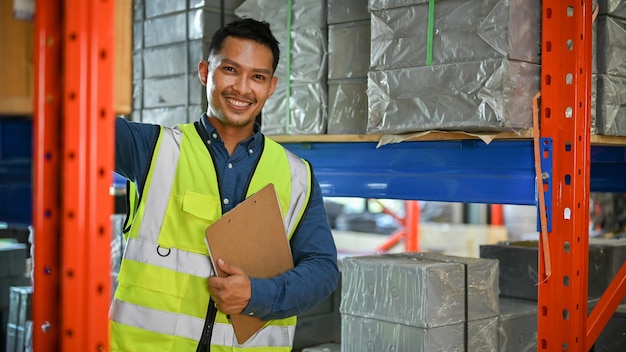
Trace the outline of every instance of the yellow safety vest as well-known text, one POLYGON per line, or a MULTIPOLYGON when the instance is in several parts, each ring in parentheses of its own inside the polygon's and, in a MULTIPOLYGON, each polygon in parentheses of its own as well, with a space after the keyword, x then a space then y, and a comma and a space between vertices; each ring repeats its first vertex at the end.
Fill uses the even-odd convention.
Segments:
MULTIPOLYGON (((111 351, 195 351, 203 331, 210 296, 208 290, 207 278, 213 274, 204 238, 204 229, 222 216, 222 210, 218 182, 212 159, 193 124, 183 124, 172 128, 161 128, 141 198, 136 206, 129 206, 134 218, 127 232, 127 245, 118 278, 119 282, 111 308, 110 319, 111 351)), ((247 197, 271 183, 275 185, 288 237, 292 236, 302 218, 310 197, 312 176, 309 164, 269 139, 265 138, 264 148, 248 187, 247 197)), ((262 329, 243 345, 238 344, 231 324, 223 313, 217 312, 210 345, 212 352, 231 351, 291 351, 295 332, 296 317, 269 321, 262 329)))

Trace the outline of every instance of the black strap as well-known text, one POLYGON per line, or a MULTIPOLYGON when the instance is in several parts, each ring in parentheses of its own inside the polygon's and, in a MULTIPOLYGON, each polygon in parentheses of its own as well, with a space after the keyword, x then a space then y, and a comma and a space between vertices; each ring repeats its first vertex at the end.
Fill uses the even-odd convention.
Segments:
POLYGON ((196 352, 210 352, 210 346, 213 328, 217 311, 214 301, 210 299, 208 307, 207 314, 204 327, 202 335, 197 348, 196 352))

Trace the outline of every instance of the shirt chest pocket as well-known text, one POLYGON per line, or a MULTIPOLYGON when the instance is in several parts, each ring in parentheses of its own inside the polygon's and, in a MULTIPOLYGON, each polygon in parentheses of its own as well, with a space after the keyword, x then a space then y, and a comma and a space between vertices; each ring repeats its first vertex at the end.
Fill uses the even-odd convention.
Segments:
POLYGON ((166 216, 158 241, 161 246, 168 247, 174 247, 197 253, 208 254, 205 242, 205 229, 221 217, 221 206, 218 197, 189 191, 187 191, 182 195, 173 196, 168 206, 166 216))

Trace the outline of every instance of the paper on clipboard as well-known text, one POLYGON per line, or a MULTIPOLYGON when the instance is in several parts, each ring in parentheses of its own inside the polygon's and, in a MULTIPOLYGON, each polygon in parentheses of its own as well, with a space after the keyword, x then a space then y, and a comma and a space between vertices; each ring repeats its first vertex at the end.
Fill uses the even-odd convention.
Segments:
MULTIPOLYGON (((208 227, 205 232, 207 245, 213 266, 217 275, 221 277, 227 276, 216 265, 217 259, 222 259, 228 264, 240 267, 249 277, 264 278, 269 278, 293 268, 293 260, 284 227, 280 207, 274 185, 270 183, 262 189, 249 197, 208 227)), ((239 314, 230 316, 231 321, 239 344, 243 344, 267 323, 257 317, 239 314)))

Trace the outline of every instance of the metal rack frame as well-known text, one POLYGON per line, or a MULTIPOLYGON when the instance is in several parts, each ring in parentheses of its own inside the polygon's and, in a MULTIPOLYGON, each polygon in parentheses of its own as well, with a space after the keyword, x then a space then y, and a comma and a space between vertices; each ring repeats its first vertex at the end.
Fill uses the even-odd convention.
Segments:
POLYGON ((46 0, 36 2, 37 10, 35 26, 35 62, 36 92, 35 105, 34 200, 33 223, 35 234, 35 289, 33 295, 33 342, 35 351, 108 351, 108 311, 111 297, 110 260, 112 198, 109 193, 114 162, 113 60, 114 44, 114 1, 46 0))
MULTIPOLYGON (((113 164, 112 59, 113 1, 51 1, 37 1, 36 38, 36 83, 34 216, 36 268, 33 317, 35 350, 39 352, 63 350, 108 351, 107 316, 110 297, 109 261, 110 219, 113 202, 108 192, 113 164)), ((539 188, 546 193, 551 215, 551 230, 543 234, 548 240, 540 249, 543 259, 549 258, 551 265, 540 262, 540 273, 544 279, 539 286, 539 350, 587 352, 626 291, 626 264, 591 313, 587 316, 588 205, 590 191, 625 192, 626 144, 592 146, 590 140, 591 0, 543 0, 541 138, 551 144, 549 170, 539 188)), ((496 140, 489 144, 473 139, 458 140, 414 141, 377 147, 375 142, 326 143, 322 142, 287 142, 282 145, 312 162, 325 196, 348 196, 506 204, 537 204, 533 142, 527 139, 496 140)))

